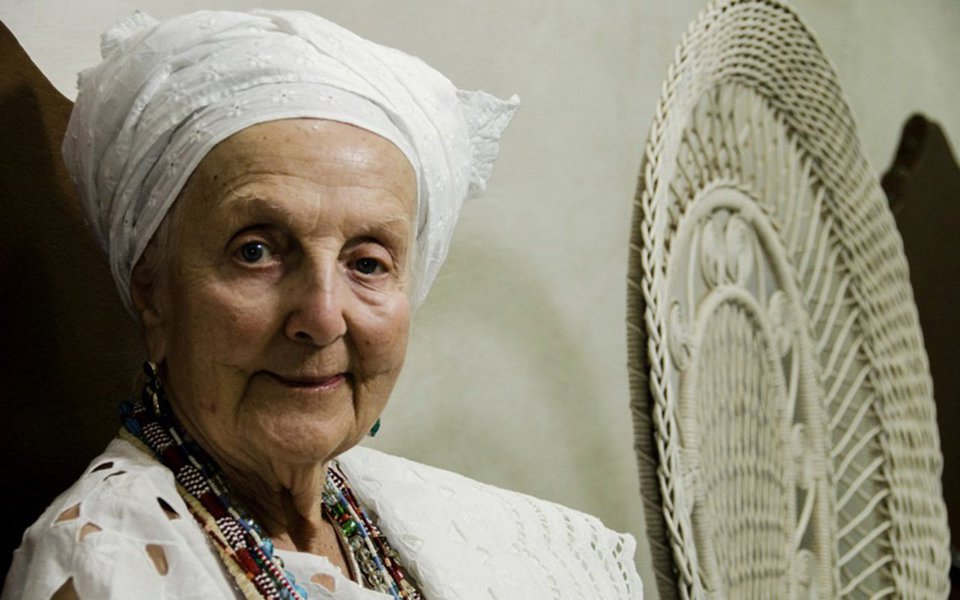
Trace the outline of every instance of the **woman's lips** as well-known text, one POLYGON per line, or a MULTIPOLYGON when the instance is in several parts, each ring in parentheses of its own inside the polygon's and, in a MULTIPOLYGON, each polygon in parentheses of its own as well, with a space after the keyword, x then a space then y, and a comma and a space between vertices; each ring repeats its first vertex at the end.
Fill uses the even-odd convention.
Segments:
POLYGON ((317 377, 303 376, 285 376, 269 371, 262 372, 284 386, 297 389, 324 390, 329 390, 334 388, 341 384, 347 377, 347 373, 338 373, 333 375, 317 377))

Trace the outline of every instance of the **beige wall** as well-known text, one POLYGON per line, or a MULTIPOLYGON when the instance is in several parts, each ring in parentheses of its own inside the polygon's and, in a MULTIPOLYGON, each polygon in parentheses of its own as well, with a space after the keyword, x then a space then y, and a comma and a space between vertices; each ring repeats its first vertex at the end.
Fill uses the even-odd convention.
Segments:
MULTIPOLYGON (((628 403, 624 320, 627 237, 636 169, 662 81, 682 31, 704 3, 699 0, 502 0, 480 1, 454 0, 290 0, 284 6, 311 9, 376 40, 421 56, 464 88, 482 88, 499 95, 520 94, 524 104, 504 140, 502 155, 486 198, 467 206, 449 260, 416 323, 405 371, 373 446, 592 512, 614 528, 631 531, 640 538, 639 563, 654 598, 637 489, 628 403)), ((797 0, 798 7, 837 66, 872 164, 883 169, 890 160, 902 121, 919 108, 943 124, 954 141, 960 140, 960 76, 960 3, 955 0, 797 0)), ((137 7, 159 17, 204 7, 238 9, 282 4, 275 0, 97 0, 0 0, 0 15, 62 92, 72 97, 75 71, 97 60, 98 32, 137 7)))

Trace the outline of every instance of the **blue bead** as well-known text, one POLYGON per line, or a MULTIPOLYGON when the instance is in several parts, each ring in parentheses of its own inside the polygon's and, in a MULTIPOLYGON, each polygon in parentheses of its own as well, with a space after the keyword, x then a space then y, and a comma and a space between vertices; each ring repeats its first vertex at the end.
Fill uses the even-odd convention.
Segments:
POLYGON ((131 432, 134 436, 139 437, 141 436, 141 428, 139 424, 135 419, 131 418, 125 418, 124 421, 124 425, 127 430, 131 432))

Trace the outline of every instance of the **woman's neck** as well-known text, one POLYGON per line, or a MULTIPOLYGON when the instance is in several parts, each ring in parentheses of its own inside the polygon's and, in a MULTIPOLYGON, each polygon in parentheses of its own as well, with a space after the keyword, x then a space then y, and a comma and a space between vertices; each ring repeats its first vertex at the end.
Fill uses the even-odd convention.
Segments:
POLYGON ((326 557, 334 565, 349 579, 353 575, 348 566, 349 562, 333 525, 324 516, 322 497, 326 477, 327 465, 323 464, 312 468, 287 469, 268 467, 262 470, 237 469, 221 462, 221 468, 232 496, 246 509, 262 529, 272 540, 275 547, 281 550, 304 552, 326 557), (268 479, 263 474, 271 474, 268 479))
POLYGON ((250 511, 253 518, 275 540, 289 540, 296 550, 312 552, 312 542, 325 522, 322 507, 322 492, 326 477, 326 464, 308 468, 286 469, 271 465, 253 469, 236 467, 228 461, 222 461, 220 465, 231 493, 241 505, 250 511))
POLYGON ((232 498, 245 510, 271 539, 275 547, 283 550, 305 552, 326 557, 347 577, 351 576, 346 556, 333 526, 324 516, 322 496, 327 474, 327 463, 289 465, 284 463, 257 463, 249 457, 225 455, 182 417, 174 404, 173 410, 184 430, 219 466, 232 498))

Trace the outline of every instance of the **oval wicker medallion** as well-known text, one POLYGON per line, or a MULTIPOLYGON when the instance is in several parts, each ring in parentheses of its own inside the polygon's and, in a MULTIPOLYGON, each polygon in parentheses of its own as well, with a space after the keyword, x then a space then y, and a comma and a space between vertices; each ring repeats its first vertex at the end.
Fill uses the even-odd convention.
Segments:
POLYGON ((834 558, 828 541, 834 538, 829 466, 822 434, 823 422, 813 342, 803 324, 802 298, 790 277, 789 258, 767 216, 756 208, 756 202, 735 187, 718 183, 700 193, 679 226, 671 259, 671 288, 684 291, 669 306, 668 348, 674 365, 670 386, 678 395, 679 432, 685 471, 685 503, 678 515, 692 523, 693 543, 706 589, 724 589, 730 597, 807 597, 808 592, 833 588, 832 579, 816 580, 812 565, 828 565, 834 558))
POLYGON ((900 243, 875 179, 860 154, 853 125, 829 64, 796 15, 776 2, 727 1, 715 3, 690 30, 671 72, 649 142, 636 205, 631 259, 630 324, 631 379, 643 491, 659 589, 663 597, 721 598, 944 597, 948 561, 945 515, 939 488, 940 458, 927 368, 900 243))

